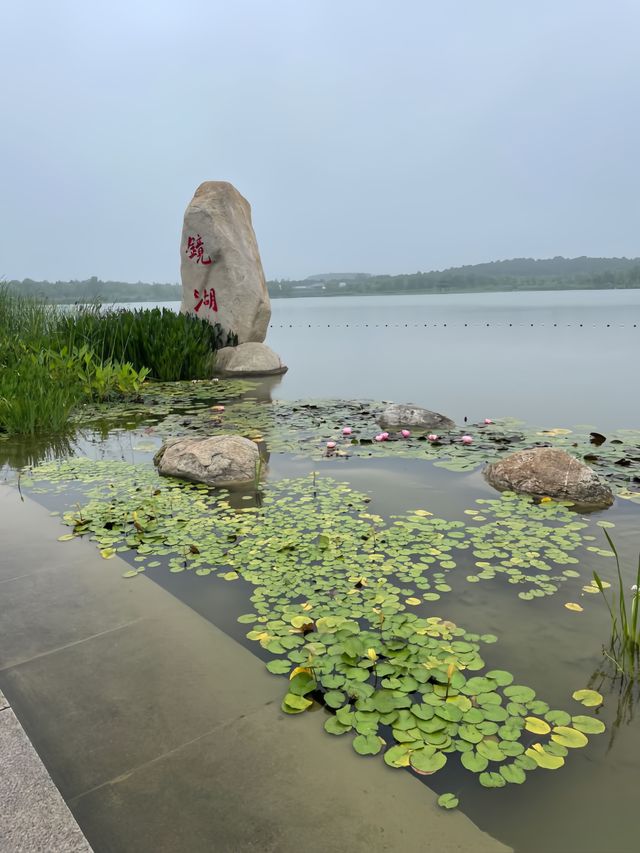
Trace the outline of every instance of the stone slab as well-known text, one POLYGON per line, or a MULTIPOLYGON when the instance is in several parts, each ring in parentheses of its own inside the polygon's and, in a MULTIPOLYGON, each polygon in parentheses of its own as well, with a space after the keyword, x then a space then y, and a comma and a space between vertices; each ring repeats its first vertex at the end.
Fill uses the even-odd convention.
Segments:
MULTIPOLYGON (((29 568, 34 540, 43 539, 50 545, 49 568, 35 573, 54 577, 58 596, 53 607, 44 599, 36 606, 34 589, 22 590, 25 576, 3 581, 0 599, 0 649, 18 629, 21 613, 28 625, 10 652, 16 662, 0 670, 0 685, 96 853, 152 853, 222 851, 292 851, 349 850, 357 853, 400 850, 439 853, 458 851, 501 853, 508 849, 479 830, 462 812, 444 812, 437 807, 435 794, 408 773, 389 769, 381 760, 357 757, 347 739, 334 739, 322 730, 322 712, 286 718, 279 709, 284 680, 269 674, 259 659, 143 574, 128 582, 120 577, 128 565, 118 557, 104 562, 93 544, 79 540, 58 544, 59 522, 30 500, 13 502, 5 495, 0 524, 0 541, 20 537, 19 559, 29 568), (92 598, 89 587, 80 603, 74 596, 80 577, 71 555, 80 548, 88 579, 94 578, 98 591, 92 598), (48 624, 46 643, 30 644, 29 631, 37 632, 39 618, 48 624), (114 625, 124 596, 127 622, 114 625), (75 620, 75 641, 60 643, 75 620), (39 532, 25 538, 24 525, 39 532), (98 633, 91 626, 97 624, 110 625, 98 633)), ((20 818, 9 813, 8 824, 20 818)))
POLYGON ((473 853, 500 853, 508 848, 479 831, 461 812, 445 812, 436 805, 434 794, 405 771, 389 769, 379 757, 361 758, 351 749, 350 737, 334 738, 323 732, 324 711, 289 718, 272 707, 264 707, 255 713, 227 723, 209 735, 72 802, 73 810, 92 838, 111 832, 114 850, 153 853, 240 851, 247 853, 323 853, 342 850, 351 853, 429 853, 473 853))
POLYGON ((5 853, 91 853, 91 848, 73 817, 11 709, 7 708, 0 712, 0 849, 5 853))

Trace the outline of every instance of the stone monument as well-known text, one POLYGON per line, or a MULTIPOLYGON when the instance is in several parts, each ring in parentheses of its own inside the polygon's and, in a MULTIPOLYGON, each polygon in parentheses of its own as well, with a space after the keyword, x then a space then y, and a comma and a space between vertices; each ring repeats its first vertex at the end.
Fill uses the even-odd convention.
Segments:
POLYGON ((182 313, 190 313, 237 334, 239 344, 264 341, 271 316, 270 302, 256 239, 251 220, 251 209, 249 203, 230 183, 222 181, 206 181, 199 186, 185 212, 181 243, 182 313))

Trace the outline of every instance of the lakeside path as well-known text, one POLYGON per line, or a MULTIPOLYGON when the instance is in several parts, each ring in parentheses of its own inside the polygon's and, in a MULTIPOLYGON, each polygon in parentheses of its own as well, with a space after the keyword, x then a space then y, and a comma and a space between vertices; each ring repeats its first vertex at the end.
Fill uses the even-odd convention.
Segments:
MULTIPOLYGON (((57 542, 64 529, 48 511, 7 485, 0 485, 0 687, 52 778, 45 780, 51 795, 55 783, 95 853, 255 853, 379 853, 508 853, 508 848, 478 829, 461 811, 447 812, 437 807, 435 794, 408 773, 388 768, 380 758, 368 759, 355 755, 347 738, 327 737, 315 713, 288 718, 279 710, 284 680, 270 675, 258 658, 144 575, 127 582, 120 575, 130 567, 119 558, 103 560, 94 544, 85 539, 57 542)), ((5 801, 0 843, 3 853, 73 853, 89 850, 61 801, 56 813, 33 787, 31 803, 5 801), (25 812, 52 833, 65 811, 70 844, 42 846, 20 828, 25 812)), ((36 757, 25 748, 12 762, 11 773, 27 776, 36 757)), ((7 783, 6 755, 0 755, 2 782, 7 783)), ((27 741, 17 723, 14 735, 27 741)))

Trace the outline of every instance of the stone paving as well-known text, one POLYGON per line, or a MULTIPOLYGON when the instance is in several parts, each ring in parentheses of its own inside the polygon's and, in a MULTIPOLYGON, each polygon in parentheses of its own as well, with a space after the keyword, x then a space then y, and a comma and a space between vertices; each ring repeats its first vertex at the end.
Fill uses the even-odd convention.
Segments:
POLYGON ((437 808, 435 795, 408 773, 390 769, 379 759, 357 757, 346 740, 327 736, 314 713, 286 719, 279 708, 283 683, 246 649, 144 575, 127 582, 120 577, 127 566, 118 557, 105 562, 89 540, 57 542, 61 523, 44 509, 7 486, 0 486, 0 684, 13 708, 0 711, 0 721, 7 714, 0 743, 2 783, 16 796, 3 796, 1 853, 61 853, 89 850, 55 788, 54 783, 96 853, 300 853, 374 853, 400 850, 407 853, 502 853, 509 849, 477 828, 461 811, 447 812, 437 808), (37 761, 26 732, 51 777, 37 761), (59 828, 59 841, 45 835, 59 828))

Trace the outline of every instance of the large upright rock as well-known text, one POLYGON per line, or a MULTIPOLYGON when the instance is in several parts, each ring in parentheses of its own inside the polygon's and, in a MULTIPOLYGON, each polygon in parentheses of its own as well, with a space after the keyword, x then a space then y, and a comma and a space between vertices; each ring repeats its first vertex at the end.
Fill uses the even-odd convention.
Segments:
POLYGON ((252 225, 250 204, 229 182, 207 181, 199 186, 185 212, 181 243, 182 312, 194 314, 237 334, 239 343, 251 341, 262 342, 265 338, 271 314, 270 303, 256 239, 252 225))

